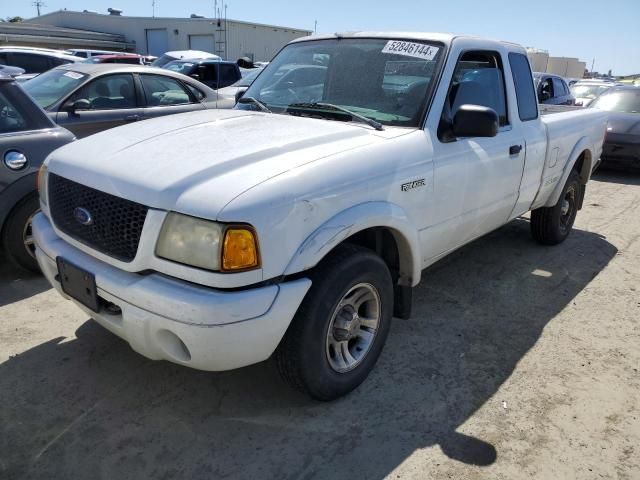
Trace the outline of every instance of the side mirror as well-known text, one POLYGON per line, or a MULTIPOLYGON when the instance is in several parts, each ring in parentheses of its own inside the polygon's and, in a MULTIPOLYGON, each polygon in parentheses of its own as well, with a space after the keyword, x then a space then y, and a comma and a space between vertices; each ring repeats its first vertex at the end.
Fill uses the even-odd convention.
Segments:
POLYGON ((453 119, 452 130, 455 137, 496 137, 499 127, 499 120, 498 115, 493 109, 478 105, 463 104, 459 107, 455 113, 453 119))
POLYGON ((92 107, 88 99, 79 99, 75 101, 70 101, 66 103, 63 107, 63 109, 73 114, 74 114, 79 110, 88 110, 92 107))
POLYGON ((239 100, 241 98, 242 98, 248 89, 248 88, 244 87, 246 88, 239 88, 236 93, 235 96, 235 100, 237 104, 239 100))

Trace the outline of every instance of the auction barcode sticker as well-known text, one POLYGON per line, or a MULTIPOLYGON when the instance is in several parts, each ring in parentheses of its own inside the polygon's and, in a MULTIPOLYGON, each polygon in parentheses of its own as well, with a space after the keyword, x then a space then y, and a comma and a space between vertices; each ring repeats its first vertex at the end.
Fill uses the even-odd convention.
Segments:
POLYGON ((389 40, 382 50, 382 53, 394 54, 419 58, 427 60, 433 60, 438 52, 439 48, 421 43, 417 43, 404 41, 389 40))

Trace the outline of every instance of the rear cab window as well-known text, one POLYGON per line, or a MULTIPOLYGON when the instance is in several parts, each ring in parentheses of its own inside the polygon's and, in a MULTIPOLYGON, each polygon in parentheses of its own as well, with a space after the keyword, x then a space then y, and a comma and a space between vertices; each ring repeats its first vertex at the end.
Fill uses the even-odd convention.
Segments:
POLYGON ((508 57, 515 89, 519 117, 521 121, 528 121, 538 118, 537 98, 536 97, 533 79, 528 58, 523 54, 511 52, 508 57))

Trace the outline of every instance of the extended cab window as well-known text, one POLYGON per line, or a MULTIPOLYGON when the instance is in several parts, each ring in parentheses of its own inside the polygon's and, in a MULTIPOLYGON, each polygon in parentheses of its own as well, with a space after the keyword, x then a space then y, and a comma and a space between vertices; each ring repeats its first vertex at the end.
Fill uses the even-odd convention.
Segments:
POLYGON ((158 75, 154 75, 142 74, 140 77, 145 93, 147 102, 147 106, 153 107, 158 106, 166 106, 187 104, 192 102, 188 92, 179 81, 172 78, 158 75))
POLYGON ((73 95, 73 101, 84 99, 88 100, 90 105, 90 109, 95 110, 121 109, 134 108, 136 107, 135 91, 133 77, 131 74, 115 74, 100 77, 92 81, 80 89, 77 93, 73 95))
POLYGON ((566 95, 567 93, 565 90, 564 82, 560 79, 555 77, 553 78, 554 90, 555 96, 559 96, 558 97, 566 95))
POLYGON ((235 65, 225 64, 220 64, 219 67, 219 77, 218 88, 222 88, 231 85, 240 79, 240 75, 235 65))
POLYGON ((509 59, 516 95, 519 117, 521 121, 526 121, 538 118, 537 103, 533 79, 528 59, 524 54, 510 53, 509 59))
POLYGON ((493 109, 498 115, 500 127, 508 125, 508 121, 505 84, 502 63, 498 52, 466 52, 460 58, 456 66, 443 113, 443 117, 450 120, 461 105, 467 104, 484 106, 493 109))

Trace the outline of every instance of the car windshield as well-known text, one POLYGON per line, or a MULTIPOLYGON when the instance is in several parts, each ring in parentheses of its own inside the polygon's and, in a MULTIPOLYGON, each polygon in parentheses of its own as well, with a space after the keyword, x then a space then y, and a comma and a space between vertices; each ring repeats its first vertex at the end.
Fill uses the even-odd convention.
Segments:
POLYGON ((195 66, 195 62, 176 61, 172 61, 161 67, 169 70, 187 75, 191 73, 195 66))
POLYGON ((245 101, 236 107, 240 109, 258 109, 256 103, 250 103, 249 99, 255 99, 274 113, 280 113, 346 121, 357 121, 358 114, 382 124, 394 126, 417 127, 420 122, 436 77, 443 49, 432 43, 424 42, 366 38, 341 38, 293 43, 283 49, 255 80, 244 95, 245 101))
POLYGON ((23 83, 22 86, 27 93, 35 100, 37 104, 46 109, 67 95, 83 82, 88 75, 70 70, 63 70, 53 69, 23 83))
POLYGON ((593 108, 609 111, 625 113, 640 113, 640 89, 635 90, 619 90, 606 93, 600 96, 591 104, 593 108))
POLYGON ((233 87, 246 87, 250 86, 258 75, 262 72, 263 68, 258 68, 249 72, 238 81, 231 85, 233 87))
POLYGON ((583 98, 594 99, 602 93, 612 87, 605 85, 600 85, 574 84, 570 89, 572 94, 577 98, 583 98))

